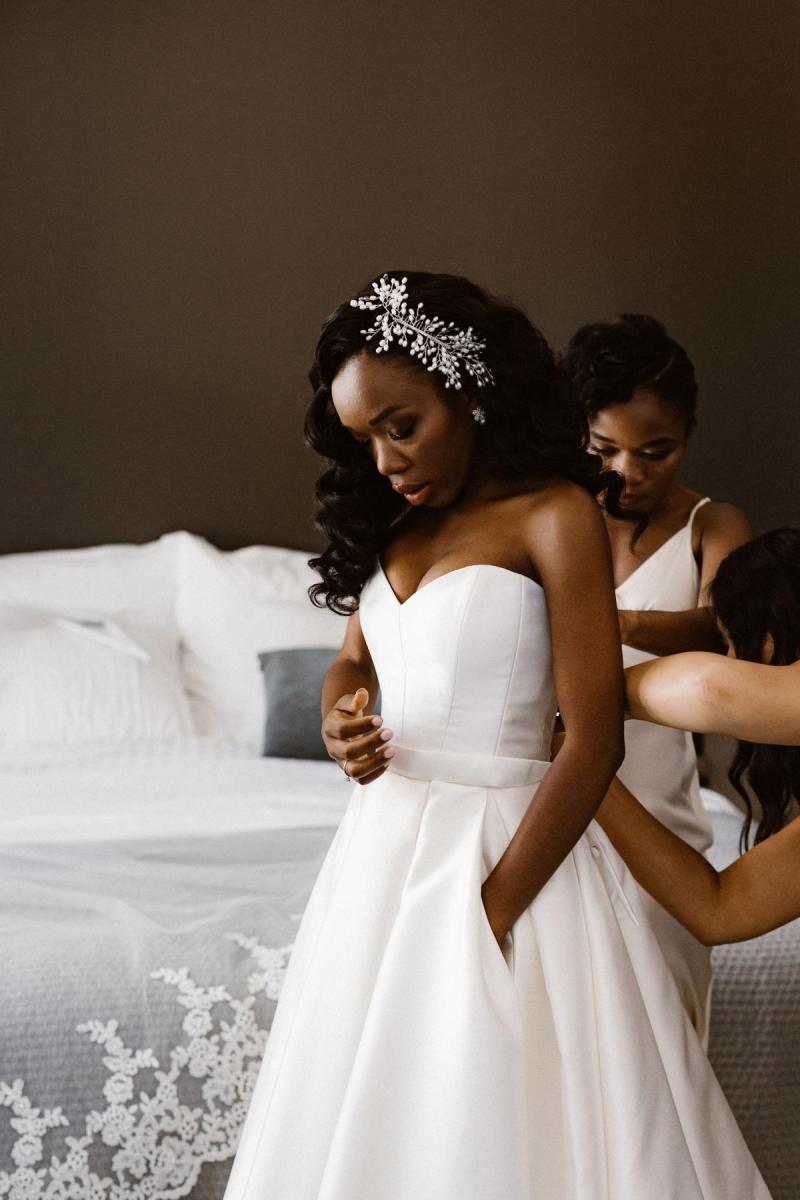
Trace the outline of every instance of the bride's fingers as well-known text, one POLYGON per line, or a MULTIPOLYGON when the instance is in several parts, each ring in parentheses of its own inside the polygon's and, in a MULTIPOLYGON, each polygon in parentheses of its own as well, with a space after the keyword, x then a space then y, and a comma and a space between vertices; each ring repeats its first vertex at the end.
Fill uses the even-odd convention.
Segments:
POLYGON ((343 748, 342 756, 348 759, 356 759, 373 752, 379 749, 393 737, 393 731, 389 729, 379 729, 364 737, 350 739, 340 743, 343 748))
POLYGON ((362 777, 355 781, 361 785, 366 786, 380 777, 388 768, 388 764, 384 764, 370 774, 362 777))
POLYGON ((324 725, 324 731, 331 738, 345 739, 364 734, 376 728, 380 728, 383 723, 381 715, 369 715, 355 718, 344 715, 337 710, 333 710, 326 719, 324 725))
POLYGON ((384 771, 394 754, 394 749, 390 746, 382 747, 373 754, 358 758, 347 759, 344 764, 348 775, 355 782, 361 783, 367 781, 375 773, 384 771))
POLYGON ((329 755, 338 761, 344 759, 349 743, 356 738, 363 740, 366 736, 375 735, 380 742, 379 735, 381 731, 382 717, 370 717, 353 720, 342 721, 334 713, 330 713, 323 722, 321 730, 322 739, 329 755))

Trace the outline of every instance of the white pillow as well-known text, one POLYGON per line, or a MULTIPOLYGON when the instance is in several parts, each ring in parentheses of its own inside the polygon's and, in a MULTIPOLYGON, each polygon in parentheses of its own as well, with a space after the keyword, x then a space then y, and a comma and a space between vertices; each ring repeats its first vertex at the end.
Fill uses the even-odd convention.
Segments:
POLYGON ((23 553, 0 556, 0 605, 77 615, 117 615, 153 626, 174 629, 174 559, 180 534, 168 534, 156 541, 141 545, 124 544, 99 546, 82 549, 23 553))
POLYGON ((0 746, 7 747, 149 739, 166 740, 194 733, 189 703, 182 683, 176 635, 151 627, 107 623, 89 626, 36 612, 6 609, 0 612, 0 746))
POLYGON ((267 707, 257 655, 261 652, 300 646, 341 646, 346 620, 327 609, 318 609, 308 600, 307 587, 320 579, 306 564, 312 553, 265 546, 252 546, 225 554, 202 539, 183 532, 178 553, 176 605, 176 619, 183 646, 184 677, 198 733, 228 737, 260 754, 263 743, 267 707))

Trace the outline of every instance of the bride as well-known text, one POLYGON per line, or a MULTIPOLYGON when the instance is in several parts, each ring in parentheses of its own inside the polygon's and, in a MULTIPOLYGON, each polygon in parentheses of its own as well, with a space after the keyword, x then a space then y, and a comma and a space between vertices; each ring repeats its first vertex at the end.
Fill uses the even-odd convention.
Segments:
POLYGON ((596 494, 615 512, 621 482, 585 451, 585 419, 561 394, 550 348, 521 311, 455 276, 410 273, 381 276, 364 294, 338 308, 322 329, 311 374, 314 396, 306 421, 308 443, 329 462, 318 486, 319 522, 329 545, 313 563, 322 577, 313 598, 349 616, 342 648, 323 689, 323 735, 329 752, 356 786, 304 914, 226 1194, 227 1200, 637 1200, 768 1200, 768 1194, 721 1093, 641 908, 638 889, 592 817, 622 756, 622 671, 608 544, 596 494), (558 760, 548 763, 557 700, 567 732, 558 760), (379 686, 383 717, 373 713, 379 686))

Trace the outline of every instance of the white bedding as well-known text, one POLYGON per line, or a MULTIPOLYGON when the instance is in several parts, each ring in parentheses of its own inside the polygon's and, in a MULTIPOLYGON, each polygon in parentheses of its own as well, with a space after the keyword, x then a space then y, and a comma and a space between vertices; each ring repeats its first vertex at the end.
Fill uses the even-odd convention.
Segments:
POLYGON ((344 622, 307 603, 308 554, 263 546, 225 554, 187 533, 176 533, 151 544, 0 557, 0 627, 7 669, 0 679, 0 881, 0 1197, 84 1200, 218 1200, 235 1146, 299 920, 352 789, 333 762, 260 758, 266 703, 257 654, 277 646, 338 644, 344 622))
POLYGON ((219 739, 186 737, 165 742, 106 743, 37 748, 35 760, 29 750, 0 750, 0 837, 3 843, 65 843, 221 835, 247 831, 336 825, 342 816, 351 788, 333 762, 255 757, 245 747, 219 739))
POLYGON ((334 763, 254 758, 240 747, 209 739, 186 738, 168 743, 52 748, 33 759, 21 752, 0 754, 0 1002, 0 1195, 34 1197, 31 1172, 40 1172, 51 1197, 91 1196, 98 1200, 218 1200, 236 1141, 299 919, 351 790, 334 763))

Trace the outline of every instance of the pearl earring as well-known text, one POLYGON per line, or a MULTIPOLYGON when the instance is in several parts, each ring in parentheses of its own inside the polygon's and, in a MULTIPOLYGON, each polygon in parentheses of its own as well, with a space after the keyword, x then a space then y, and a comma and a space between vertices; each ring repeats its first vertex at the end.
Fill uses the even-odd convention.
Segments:
POLYGON ((484 408, 478 403, 472 411, 471 414, 476 423, 483 426, 486 422, 486 414, 484 408))

